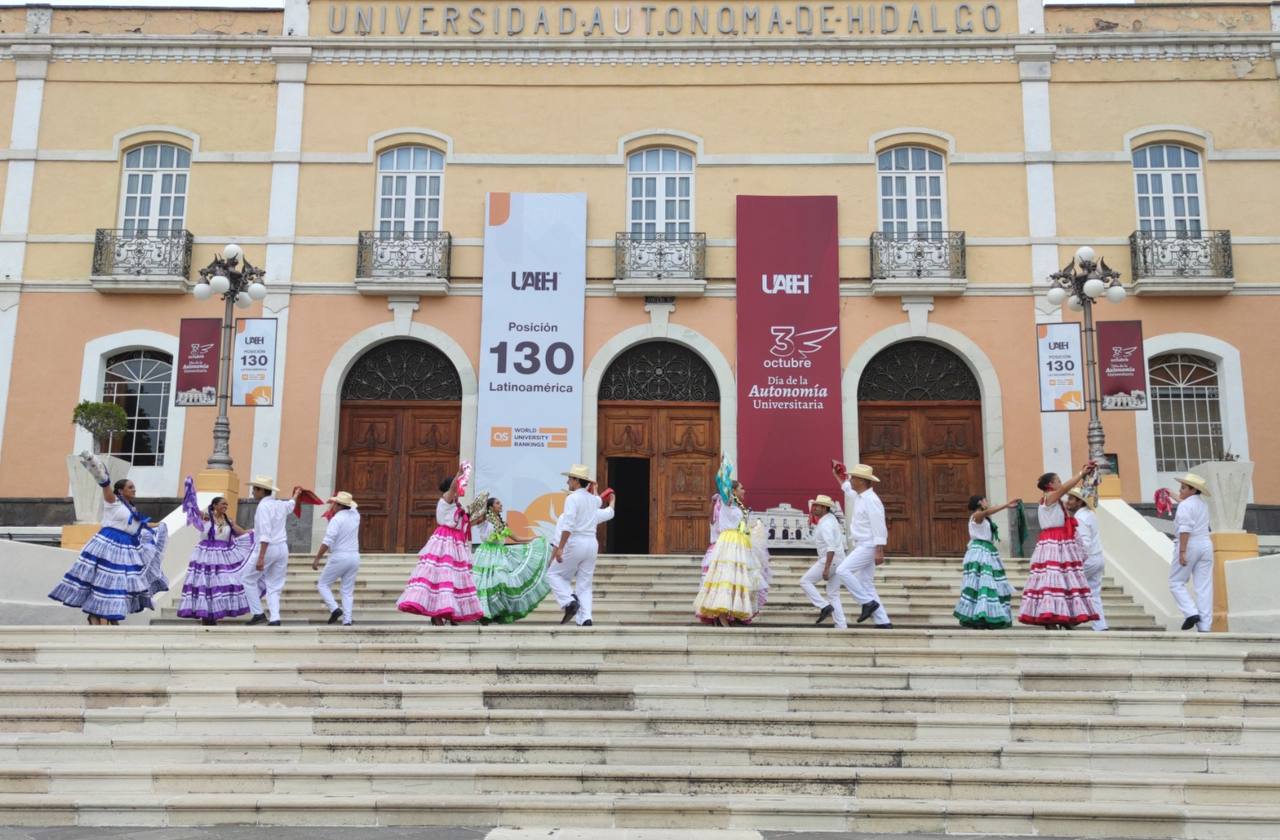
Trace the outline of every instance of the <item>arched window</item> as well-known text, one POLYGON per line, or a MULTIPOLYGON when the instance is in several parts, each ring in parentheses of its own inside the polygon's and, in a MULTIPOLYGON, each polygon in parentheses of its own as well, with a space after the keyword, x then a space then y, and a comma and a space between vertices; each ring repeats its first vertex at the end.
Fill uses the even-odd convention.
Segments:
POLYGON ((444 155, 437 150, 421 146, 403 146, 382 152, 378 158, 378 199, 377 230, 383 235, 408 233, 416 236, 439 231, 441 222, 444 163, 444 155))
POLYGON ((891 346, 877 353, 864 370, 858 384, 858 398, 859 402, 976 401, 981 400, 981 392, 976 378, 960 356, 941 345, 926 341, 905 341, 891 346))
POLYGON ((1219 460, 1225 455, 1218 369, 1215 361, 1202 356, 1179 352, 1154 356, 1149 363, 1152 417, 1157 472, 1182 472, 1201 462, 1219 460))
POLYGON ((941 233, 945 228, 945 177, 943 157, 941 153, 924 147, 904 146, 881 151, 877 158, 881 231, 890 234, 925 233, 941 233))
POLYGON ((424 400, 457 401, 462 399, 461 381, 455 366, 445 353, 433 345, 414 339, 398 339, 378 345, 364 353, 352 366, 344 379, 341 393, 343 401, 417 401, 424 400))
POLYGON ((687 234, 692 231, 693 217, 693 157, 690 153, 671 148, 654 148, 633 152, 628 159, 628 229, 632 234, 665 235, 687 234))
POLYGON ((1197 237, 1201 236, 1203 207, 1201 156, 1199 152, 1187 147, 1169 144, 1155 144, 1140 148, 1133 152, 1133 161, 1138 209, 1139 229, 1144 232, 1164 233, 1169 232, 1184 236, 1197 237))
POLYGON ((168 144, 153 143, 135 147, 125 154, 123 201, 121 212, 121 226, 126 236, 135 235, 164 234, 183 230, 185 226, 185 205, 191 153, 186 149, 168 144))
POLYGON ((602 378, 597 397, 603 401, 718 402, 720 398, 717 380, 709 365, 698 353, 682 345, 667 341, 651 341, 632 346, 617 356, 610 364, 602 378))
POLYGON ((120 405, 127 415, 128 423, 125 432, 112 437, 106 452, 128 461, 135 466, 162 466, 164 461, 172 371, 172 357, 165 353, 148 349, 130 351, 111 356, 107 361, 102 394, 102 401, 120 405))

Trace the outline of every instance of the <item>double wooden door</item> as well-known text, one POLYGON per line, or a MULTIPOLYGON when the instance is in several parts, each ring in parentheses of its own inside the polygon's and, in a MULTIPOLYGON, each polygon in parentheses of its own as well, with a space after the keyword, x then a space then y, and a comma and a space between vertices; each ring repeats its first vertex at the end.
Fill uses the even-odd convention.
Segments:
POLYGON ((415 553, 423 546, 436 526, 435 513, 441 477, 452 476, 458 467, 460 439, 460 403, 412 401, 343 402, 340 418, 338 488, 353 493, 361 515, 361 549, 368 552, 415 553))
MULTIPOLYGON (((701 554, 705 551, 709 536, 710 499, 714 491, 714 480, 720 453, 718 405, 641 402, 601 402, 599 412, 598 474, 602 489, 609 481, 609 459, 646 459, 649 466, 649 553, 701 554)), ((620 493, 617 505, 618 517, 627 516, 628 502, 620 493)))
POLYGON ((895 555, 920 556, 962 556, 968 541, 968 500, 971 495, 985 493, 980 404, 975 402, 901 403, 861 402, 858 409, 861 458, 882 480, 875 490, 885 504, 889 534, 888 553, 895 555))

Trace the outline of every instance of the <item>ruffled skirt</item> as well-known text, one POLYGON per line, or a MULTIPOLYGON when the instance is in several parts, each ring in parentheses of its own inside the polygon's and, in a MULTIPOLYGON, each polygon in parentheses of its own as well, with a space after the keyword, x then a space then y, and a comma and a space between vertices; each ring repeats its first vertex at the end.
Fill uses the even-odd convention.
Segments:
POLYGON ((161 524, 153 531, 144 530, 137 536, 112 528, 104 527, 85 545, 76 561, 48 597, 71 608, 78 608, 87 614, 115 621, 123 620, 127 615, 153 608, 152 596, 169 588, 162 569, 164 548, 167 544, 167 526, 161 524))
POLYGON ((546 574, 550 553, 550 546, 544 538, 539 537, 526 544, 510 545, 483 543, 475 550, 473 572, 477 594, 486 620, 498 623, 511 623, 527 616, 537 607, 551 590, 546 574))
POLYGON ((1018 619, 1020 623, 1035 625, 1077 625, 1098 619, 1091 597, 1091 592, 1083 571, 1084 555, 1078 544, 1065 528, 1052 528, 1042 531, 1032 556, 1028 578, 1022 592, 1018 619))
POLYGON ((439 617, 458 622, 480 620, 484 615, 477 593, 472 571, 470 552, 464 532, 449 527, 439 525, 420 553, 418 563, 396 605, 399 611, 430 617, 439 617))
POLYGON ((962 593, 953 613, 961 626, 991 629, 1009 627, 1013 622, 1011 604, 1013 588, 1007 579, 1004 567, 994 547, 990 542, 975 539, 970 542, 963 561, 962 593))
POLYGON ((745 623, 750 622, 760 611, 766 602, 771 576, 763 527, 758 526, 751 534, 736 529, 722 532, 718 538, 699 592, 694 602, 695 615, 703 623, 712 623, 723 617, 745 623))
POLYGON ((250 610, 248 598, 241 580, 244 564, 253 556, 256 544, 252 530, 228 542, 205 540, 197 545, 190 559, 182 591, 182 596, 177 613, 178 617, 214 621, 247 614, 250 610))

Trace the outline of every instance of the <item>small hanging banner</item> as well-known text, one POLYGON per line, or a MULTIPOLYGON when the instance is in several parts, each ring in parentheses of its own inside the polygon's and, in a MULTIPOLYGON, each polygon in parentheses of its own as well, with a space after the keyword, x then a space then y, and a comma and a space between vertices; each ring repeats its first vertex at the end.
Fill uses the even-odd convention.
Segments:
POLYGON ((1041 412, 1081 411, 1085 409, 1081 335, 1080 325, 1076 323, 1037 324, 1038 363, 1041 406, 1041 412))
POLYGON ((183 318, 180 324, 179 347, 174 405, 183 407, 214 406, 217 402, 217 386, 221 345, 221 320, 217 318, 183 318))
POLYGON ((274 404, 274 393, 277 323, 277 319, 271 318, 237 318, 232 363, 232 406, 269 407, 274 404))
POLYGON ((1148 409, 1148 394, 1141 320, 1107 321, 1096 323, 1101 406, 1103 410, 1139 411, 1148 409))

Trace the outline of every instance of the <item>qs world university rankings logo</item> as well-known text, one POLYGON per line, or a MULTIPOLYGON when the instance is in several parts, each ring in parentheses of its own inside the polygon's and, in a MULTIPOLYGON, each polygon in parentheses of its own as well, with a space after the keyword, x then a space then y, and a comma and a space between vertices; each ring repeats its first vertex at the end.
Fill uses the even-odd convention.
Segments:
POLYGON ((568 449, 568 427, 535 427, 491 426, 490 431, 490 447, 498 448, 568 449))

